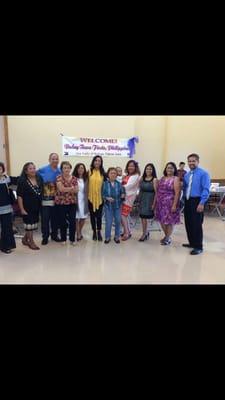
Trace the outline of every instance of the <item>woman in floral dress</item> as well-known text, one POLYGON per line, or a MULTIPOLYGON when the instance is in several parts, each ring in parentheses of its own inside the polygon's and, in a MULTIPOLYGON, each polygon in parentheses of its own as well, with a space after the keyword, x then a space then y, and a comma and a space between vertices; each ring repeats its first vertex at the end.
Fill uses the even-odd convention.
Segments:
POLYGON ((160 223, 163 231, 165 235, 161 242, 162 245, 169 245, 171 242, 171 236, 175 225, 180 223, 180 214, 179 203, 181 187, 179 178, 177 176, 177 170, 176 166, 173 162, 169 162, 166 166, 164 171, 164 175, 159 182, 157 190, 156 207, 155 214, 156 218, 160 223))

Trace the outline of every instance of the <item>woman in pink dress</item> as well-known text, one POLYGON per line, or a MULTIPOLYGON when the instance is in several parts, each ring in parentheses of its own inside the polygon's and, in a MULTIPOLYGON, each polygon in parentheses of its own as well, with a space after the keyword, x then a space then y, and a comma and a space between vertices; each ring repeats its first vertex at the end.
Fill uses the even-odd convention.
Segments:
POLYGON ((165 236, 161 241, 161 245, 169 245, 171 242, 171 236, 175 225, 180 223, 180 214, 179 203, 181 187, 179 178, 177 176, 177 170, 176 166, 173 162, 169 162, 166 166, 164 171, 164 175, 159 182, 157 190, 156 207, 155 214, 156 218, 160 223, 165 236))

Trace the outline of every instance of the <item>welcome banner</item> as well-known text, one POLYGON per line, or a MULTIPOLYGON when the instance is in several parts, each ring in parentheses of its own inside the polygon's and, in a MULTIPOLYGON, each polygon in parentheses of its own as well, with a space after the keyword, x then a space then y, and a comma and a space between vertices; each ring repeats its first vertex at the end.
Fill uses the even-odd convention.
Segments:
POLYGON ((61 134, 62 137, 63 155, 70 157, 79 156, 92 157, 96 155, 100 155, 106 157, 114 157, 112 156, 121 157, 130 157, 129 139, 94 138, 81 137, 79 138, 68 137, 61 134))

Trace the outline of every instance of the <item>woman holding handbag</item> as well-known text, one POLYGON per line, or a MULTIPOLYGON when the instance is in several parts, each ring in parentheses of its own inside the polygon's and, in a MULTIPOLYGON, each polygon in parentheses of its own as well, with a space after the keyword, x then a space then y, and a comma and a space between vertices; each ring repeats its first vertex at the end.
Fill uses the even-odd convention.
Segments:
POLYGON ((10 254, 15 247, 16 249, 16 244, 15 239, 13 234, 12 217, 12 211, 13 213, 12 205, 13 199, 11 198, 9 184, 10 186, 10 179, 5 173, 5 168, 4 164, 0 161, 0 212, 1 234, 1 238, 0 245, 1 251, 6 254, 10 254))
POLYGON ((126 176, 123 177, 122 184, 125 190, 125 200, 122 206, 121 215, 123 229, 122 240, 123 241, 130 239, 131 235, 130 229, 128 221, 128 218, 132 210, 133 205, 137 195, 139 185, 140 175, 140 170, 138 164, 135 160, 130 160, 127 164, 125 170, 126 176))

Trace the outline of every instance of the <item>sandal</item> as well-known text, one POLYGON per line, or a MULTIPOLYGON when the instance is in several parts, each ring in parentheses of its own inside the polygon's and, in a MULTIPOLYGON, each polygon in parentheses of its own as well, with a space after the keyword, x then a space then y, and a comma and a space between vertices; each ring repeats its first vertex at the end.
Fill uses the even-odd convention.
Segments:
POLYGON ((131 235, 126 235, 124 234, 121 240, 124 241, 128 241, 126 240, 130 239, 131 235))
POLYGON ((167 240, 166 238, 162 244, 161 242, 162 245, 166 246, 171 244, 171 240, 169 237, 167 240))

